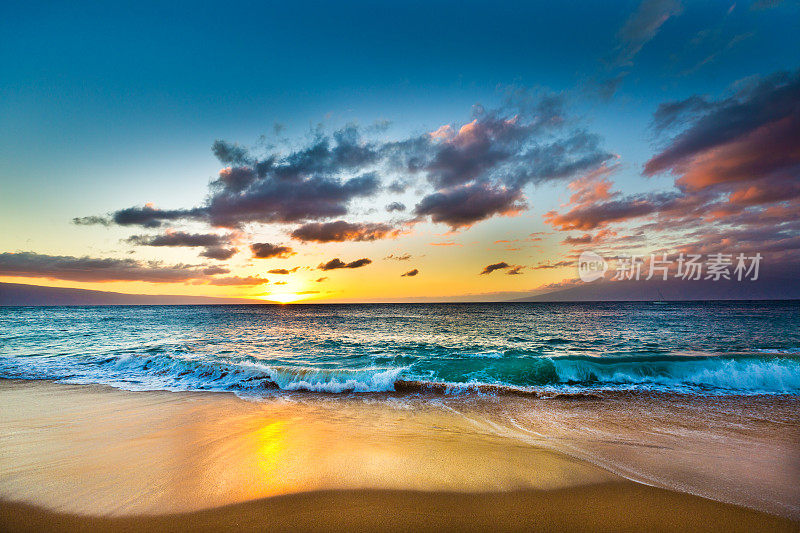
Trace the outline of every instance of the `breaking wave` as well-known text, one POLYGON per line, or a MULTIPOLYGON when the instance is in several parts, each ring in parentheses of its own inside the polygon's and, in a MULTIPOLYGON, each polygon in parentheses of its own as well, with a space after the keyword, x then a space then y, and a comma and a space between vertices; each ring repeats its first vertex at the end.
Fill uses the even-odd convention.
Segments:
POLYGON ((407 392, 446 394, 484 393, 493 394, 533 394, 550 391, 569 393, 597 390, 649 390, 694 393, 753 394, 800 394, 800 359, 792 355, 686 356, 597 357, 579 356, 511 358, 492 359, 492 364, 477 370, 470 364, 435 367, 416 368, 414 363, 402 366, 380 366, 353 368, 302 367, 271 365, 254 358, 244 358, 240 360, 196 358, 183 353, 144 355, 126 354, 107 357, 85 356, 31 356, 23 358, 0 357, 0 377, 22 379, 49 379, 72 383, 98 383, 130 390, 194 390, 244 392, 249 394, 270 391, 304 391, 328 393, 407 392))

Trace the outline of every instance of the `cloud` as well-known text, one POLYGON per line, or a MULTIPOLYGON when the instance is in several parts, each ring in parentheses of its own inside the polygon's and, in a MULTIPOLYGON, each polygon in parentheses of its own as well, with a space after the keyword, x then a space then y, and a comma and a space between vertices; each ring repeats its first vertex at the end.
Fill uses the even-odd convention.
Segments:
POLYGON ((308 223, 292 231, 291 238, 305 242, 319 242, 372 241, 387 238, 395 237, 399 234, 400 230, 393 228, 387 224, 379 223, 350 223, 343 220, 333 222, 321 223, 308 223))
POLYGON ((353 261, 349 263, 345 263, 338 258, 334 258, 326 263, 320 264, 317 268, 324 271, 345 268, 357 268, 365 266, 373 262, 369 258, 364 258, 353 261))
POLYGON ((552 210, 544 215, 545 222, 561 230, 592 230, 614 222, 621 222, 640 217, 657 214, 662 209, 666 210, 672 205, 676 205, 680 197, 679 193, 670 192, 668 193, 647 193, 631 195, 619 199, 576 206, 564 214, 552 210))
POLYGON ((496 215, 510 216, 517 214, 527 207, 520 189, 495 188, 489 185, 481 183, 475 183, 432 194, 425 197, 415 206, 414 213, 420 216, 430 216, 432 221, 448 224, 453 230, 468 227, 479 221, 484 220, 496 215))
POLYGON ((536 265, 529 268, 536 269, 552 269, 564 267, 573 265, 573 261, 561 261, 554 263, 540 263, 536 265))
POLYGON ((480 274, 482 275, 489 274, 497 270, 510 268, 512 266, 505 262, 500 262, 492 264, 486 266, 480 274))
POLYGON ((408 253, 403 253, 405 254, 398 255, 390 254, 382 259, 386 260, 391 260, 406 261, 411 259, 412 255, 408 253))
POLYGON ((645 44, 655 37, 663 25, 671 18, 678 15, 682 12, 682 5, 676 0, 643 0, 636 10, 628 19, 619 31, 617 35, 619 42, 615 64, 621 66, 629 66, 645 44))
POLYGON ((227 260, 238 252, 236 248, 226 246, 233 237, 231 234, 226 235, 210 234, 194 234, 178 231, 167 231, 166 233, 158 235, 134 235, 128 238, 126 242, 137 245, 153 246, 158 247, 205 247, 205 250, 199 255, 209 258, 219 260, 227 260))
POLYGON ((402 274, 401 273, 401 277, 413 277, 418 275, 419 274, 419 270, 418 269, 415 269, 411 270, 402 274))
POLYGON ((699 95, 693 95, 683 100, 661 103, 654 114, 651 124, 653 128, 657 133, 661 133, 673 127, 683 125, 689 120, 712 109, 715 106, 704 97, 699 95))
POLYGON ((230 269, 220 266, 215 265, 204 268, 202 272, 207 275, 226 274, 231 272, 230 269))
MULTIPOLYGON (((569 130, 564 110, 564 100, 560 95, 512 90, 502 108, 489 111, 477 105, 470 121, 439 128, 435 134, 425 133, 389 141, 370 138, 371 130, 349 125, 330 134, 319 132, 309 141, 288 152, 274 151, 258 157, 242 146, 217 140, 211 149, 224 167, 210 184, 207 199, 202 205, 184 209, 163 210, 150 205, 131 207, 117 211, 111 217, 115 224, 158 227, 167 221, 185 220, 202 221, 216 227, 239 228, 246 224, 333 223, 324 221, 349 215, 352 201, 373 196, 381 190, 397 194, 414 185, 433 189, 414 208, 418 221, 429 219, 459 229, 491 217, 514 214, 527 207, 522 190, 526 185, 569 178, 588 172, 614 156, 601 148, 599 137, 582 130, 569 130), (388 176, 389 182, 384 188, 378 176, 388 176)), ((355 232, 358 239, 368 240, 394 235, 392 228, 355 232)), ((405 205, 396 201, 386 205, 388 212, 404 211, 405 205)), ((298 238, 306 236, 304 230, 321 227, 309 226, 298 230, 298 238)))
POLYGON ((227 248, 220 246, 213 246, 207 248, 202 252, 200 254, 201 256, 213 259, 220 260, 226 260, 230 258, 237 253, 237 248, 227 248))
POLYGON ((800 71, 782 72, 738 82, 726 96, 718 99, 696 96, 660 105, 654 117, 655 130, 672 134, 644 166, 645 176, 667 173, 674 175, 674 186, 671 190, 623 195, 612 191, 596 176, 574 186, 575 192, 564 210, 545 213, 545 221, 562 231, 575 230, 589 231, 602 228, 599 233, 565 238, 564 243, 578 246, 602 243, 604 253, 617 254, 628 249, 656 242, 659 249, 672 250, 769 251, 771 262, 796 262, 800 253, 795 247, 795 238, 800 230, 800 155, 796 141, 800 136, 800 71), (644 220, 644 225, 632 229, 633 233, 617 237, 610 226, 621 226, 644 220))
POLYGON ((161 226, 164 221, 171 221, 198 216, 200 212, 196 210, 162 210, 149 204, 142 207, 133 207, 127 208, 117 211, 111 216, 114 223, 122 226, 137 225, 149 228, 153 228, 161 226))
POLYGON ((212 278, 207 284, 221 286, 254 286, 268 283, 268 280, 257 276, 240 277, 238 276, 230 276, 232 277, 216 278, 212 278))
POLYGON ((414 213, 421 217, 429 216, 433 222, 445 223, 455 230, 495 216, 514 215, 527 208, 522 189, 528 184, 568 178, 594 169, 614 156, 602 149, 598 137, 581 130, 573 131, 561 136, 552 135, 564 124, 562 102, 558 97, 540 99, 534 107, 537 114, 530 115, 524 105, 513 115, 497 111, 477 113, 474 119, 457 130, 451 128, 449 136, 436 134, 436 148, 424 158, 417 157, 414 162, 438 190, 426 196, 415 206, 414 213))
POLYGON ((602 78, 593 80, 592 84, 600 96, 605 99, 611 98, 616 92, 629 73, 635 58, 646 44, 656 37, 661 28, 669 19, 678 15, 682 12, 682 6, 678 0, 643 0, 617 32, 617 44, 611 57, 606 60, 606 73, 602 78))
POLYGON ((206 278, 208 272, 200 266, 184 265, 164 265, 159 262, 142 262, 131 259, 101 258, 47 255, 30 252, 0 253, 0 276, 36 277, 86 282, 129 281, 141 281, 153 283, 164 283, 183 282, 206 278))
POLYGON ((321 277, 317 279, 316 278, 315 282, 320 283, 325 281, 329 279, 328 277, 321 277))
POLYGON ((126 242, 137 245, 156 246, 179 247, 201 247, 218 246, 226 244, 230 241, 232 235, 202 234, 194 234, 178 231, 169 231, 164 234, 151 236, 147 235, 134 235, 128 238, 126 242))
POLYGON ((295 267, 291 269, 273 269, 268 271, 268 273, 272 274, 281 275, 288 275, 288 274, 296 272, 299 268, 300 267, 295 267))
POLYGON ((508 275, 519 275, 523 274, 522 269, 525 267, 521 266, 514 266, 514 267, 510 269, 505 273, 508 275))
POLYGON ((266 243, 253 243, 250 247, 255 258, 287 258, 296 254, 291 247, 266 243))
POLYGON ((72 219, 73 224, 78 225, 99 225, 108 226, 112 223, 108 218, 99 216, 88 216, 84 217, 77 217, 72 219))
POLYGON ((588 233, 578 237, 567 236, 562 242, 563 244, 577 245, 596 244, 608 238, 616 235, 615 231, 607 230, 602 230, 593 235, 588 233))
POLYGON ((289 223, 347 215, 349 202, 355 198, 372 196, 378 191, 379 183, 376 173, 366 173, 347 180, 315 175, 304 178, 292 175, 280 178, 274 174, 256 180, 242 192, 231 186, 222 178, 212 183, 214 190, 205 211, 212 225, 222 227, 238 227, 245 223, 289 223))
POLYGON ((392 212, 399 211, 401 212, 406 210, 406 207, 404 203, 398 202, 395 201, 388 204, 385 208, 387 212, 392 212))
POLYGON ((797 178, 800 162, 796 141, 800 136, 800 70, 793 73, 777 73, 757 82, 732 97, 716 103, 701 114, 683 131, 670 141, 668 145, 645 164, 645 175, 669 171, 679 176, 676 185, 688 191, 710 188, 722 189, 729 193, 737 192, 745 196, 748 187, 754 187, 749 196, 768 189, 779 190, 794 195, 800 194, 797 178))

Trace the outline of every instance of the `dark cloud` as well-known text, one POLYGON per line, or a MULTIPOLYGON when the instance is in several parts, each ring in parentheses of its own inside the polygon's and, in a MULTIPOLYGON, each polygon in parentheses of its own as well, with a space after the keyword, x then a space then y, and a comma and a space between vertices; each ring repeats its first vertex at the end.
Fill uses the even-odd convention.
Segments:
MULTIPOLYGON (((516 89, 509 93, 507 104, 501 109, 488 110, 476 105, 471 121, 458 127, 446 124, 435 131, 395 141, 378 141, 366 137, 357 126, 347 126, 328 135, 320 133, 304 145, 288 153, 270 153, 260 158, 238 145, 216 140, 211 150, 225 166, 211 183, 207 200, 203 205, 189 209, 163 210, 149 205, 124 209, 112 214, 116 224, 158 227, 166 221, 183 219, 204 221, 216 227, 237 228, 249 223, 304 223, 319 222, 347 215, 354 199, 372 197, 381 189, 380 174, 391 178, 386 190, 396 193, 426 183, 435 190, 418 203, 415 212, 420 219, 430 216, 431 220, 460 228, 496 215, 511 214, 525 207, 522 188, 529 184, 568 178, 589 171, 614 156, 600 147, 599 138, 581 130, 567 131, 563 97, 551 94, 530 94, 516 89), (467 201, 468 207, 458 209, 452 202, 467 201)), ((406 207, 398 201, 386 205, 389 212, 402 211, 406 207)), ((392 232, 380 230, 381 237, 370 231, 362 239, 382 238, 392 232)))
POLYGON ((406 261, 412 258, 411 254, 407 253, 406 253, 399 255, 389 254, 388 256, 384 257, 384 260, 391 260, 406 261))
POLYGON ((328 277, 321 277, 315 280, 318 283, 323 282, 329 279, 328 277))
POLYGON ((489 274, 497 270, 510 268, 512 266, 505 262, 500 262, 493 264, 487 265, 480 274, 482 275, 489 274))
POLYGON ((738 83, 728 95, 716 100, 698 96, 660 105, 654 117, 655 129, 662 132, 678 130, 645 165, 644 171, 647 176, 668 172, 676 177, 671 191, 624 195, 610 192, 609 184, 596 177, 569 185, 575 191, 565 212, 550 211, 544 219, 559 230, 589 230, 605 228, 596 234, 567 238, 562 242, 575 246, 591 243, 594 250, 600 243, 604 252, 612 255, 630 246, 641 247, 649 239, 658 239, 659 247, 668 250, 769 251, 771 261, 798 263, 800 253, 795 246, 800 229, 800 152, 797 148, 800 137, 800 72, 783 72, 738 83), (631 234, 618 236, 606 226, 621 225, 643 219, 645 224, 631 234))
POLYGON ((205 250, 199 254, 204 257, 219 260, 226 260, 230 258, 237 253, 237 248, 227 248, 223 246, 212 246, 205 249, 205 250))
POLYGON ((456 131, 452 128, 444 127, 430 135, 435 140, 434 149, 427 153, 428 160, 419 155, 415 160, 417 171, 424 172, 427 178, 438 190, 426 196, 415 206, 414 213, 420 217, 429 217, 432 221, 448 224, 455 230, 495 216, 514 215, 527 207, 522 190, 528 184, 568 178, 592 171, 612 159, 614 155, 602 149, 598 137, 581 130, 572 131, 564 135, 555 134, 564 126, 563 103, 560 98, 550 96, 526 103, 517 103, 517 114, 507 114, 497 111, 476 113, 476 118, 456 131))
POLYGON ((681 3, 677 0, 642 0, 638 7, 627 19, 617 33, 617 45, 610 56, 605 59, 605 73, 591 81, 590 85, 602 99, 610 99, 616 92, 629 73, 636 57, 644 46, 656 36, 664 24, 671 18, 678 15, 682 12, 681 3))
POLYGON ((365 266, 372 262, 369 258, 364 258, 353 261, 349 263, 346 263, 337 258, 334 258, 326 263, 320 264, 317 268, 324 271, 345 268, 357 268, 365 266))
POLYGON ((36 277, 87 282, 122 281, 142 281, 154 283, 163 283, 182 282, 205 278, 207 274, 202 267, 187 265, 164 265, 159 262, 142 262, 130 259, 100 258, 46 255, 30 252, 0 253, 0 275, 7 276, 36 277))
POLYGON ((420 216, 430 216, 432 221, 448 224, 451 228, 456 229, 468 226, 496 215, 514 215, 527 207, 521 191, 517 189, 495 188, 483 183, 477 183, 463 186, 450 190, 438 192, 424 197, 415 207, 414 213, 420 216))
POLYGON ((574 263, 570 261, 561 261, 553 263, 541 263, 536 265, 529 268, 536 269, 552 269, 559 268, 572 265, 574 263))
POLYGON ((272 274, 281 275, 288 275, 288 274, 296 272, 299 268, 300 267, 295 267, 291 269, 273 269, 268 271, 268 273, 272 274))
POLYGON ((227 274, 231 272, 230 269, 223 267, 214 265, 203 269, 203 273, 207 275, 227 274))
POLYGON ((545 221, 550 224, 562 230, 592 230, 611 223, 626 221, 630 219, 656 214, 661 210, 665 210, 679 202, 680 193, 646 193, 644 194, 630 195, 624 198, 578 206, 563 214, 555 211, 551 211, 545 214, 545 221))
POLYGON ((117 211, 113 214, 112 219, 114 223, 125 226, 132 225, 138 225, 144 227, 153 228, 161 226, 162 222, 195 217, 201 213, 197 210, 164 210, 148 205, 141 207, 131 207, 117 211))
POLYGON ((514 266, 505 273, 508 275, 519 275, 523 274, 522 269, 525 267, 521 266, 514 266))
POLYGON ((615 64, 619 66, 628 66, 646 43, 654 38, 664 23, 682 12, 682 7, 680 2, 676 0, 643 0, 635 11, 627 20, 618 33, 619 44, 615 64))
POLYGON ((415 269, 411 270, 402 274, 401 277, 413 277, 419 274, 419 270, 418 269, 415 269))
POLYGON ((220 235, 207 233, 203 234, 194 234, 178 231, 170 231, 159 235, 134 235, 128 238, 126 242, 137 245, 161 247, 205 247, 205 250, 199 255, 209 258, 219 260, 226 260, 237 253, 237 249, 232 247, 226 247, 233 236, 231 235, 220 235))
POLYGON ((371 241, 387 238, 396 237, 400 231, 387 224, 379 223, 351 223, 341 220, 336 222, 318 223, 308 223, 292 231, 291 238, 306 242, 320 242, 371 241))
POLYGON ((378 191, 379 181, 374 171, 346 180, 314 175, 306 178, 278 177, 274 174, 253 181, 245 191, 229 188, 222 179, 212 183, 217 187, 204 211, 213 225, 221 227, 236 227, 249 222, 270 223, 287 223, 335 217, 347 214, 348 203, 355 198, 371 196, 378 191))
POLYGON ((156 246, 179 247, 206 247, 223 245, 228 243, 231 238, 231 235, 203 234, 194 234, 178 231, 169 231, 164 234, 151 236, 147 235, 134 235, 128 238, 126 242, 137 245, 156 246))
POLYGON ((250 247, 255 258, 287 258, 295 254, 292 248, 287 246, 277 245, 269 243, 253 243, 250 247))
POLYGON ((386 206, 385 208, 387 212, 392 212, 399 211, 401 212, 406 210, 406 205, 400 202, 392 202, 387 205, 386 206))
POLYGON ((602 230, 594 234, 587 233, 581 236, 576 237, 568 236, 561 243, 572 245, 577 245, 596 244, 608 238, 616 235, 616 233, 610 230, 602 230))
POLYGON ((212 278, 207 284, 221 286, 254 286, 268 283, 268 280, 257 276, 240 277, 238 276, 229 276, 231 277, 217 278, 212 278))
POLYGON ((694 95, 679 101, 661 103, 654 114, 652 121, 652 126, 658 134, 670 128, 684 124, 695 117, 699 114, 703 114, 715 106, 703 96, 694 95))
POLYGON ((237 144, 233 144, 222 140, 216 140, 212 146, 212 152, 218 160, 224 164, 246 165, 252 162, 247 149, 242 147, 237 144))
POLYGON ((682 132, 672 139, 666 147, 645 164, 645 174, 650 175, 669 170, 683 177, 677 184, 690 188, 698 188, 730 181, 753 181, 763 178, 776 178, 780 181, 796 181, 800 157, 796 149, 797 141, 800 136, 800 72, 777 73, 757 82, 732 97, 708 106, 707 112, 700 115, 682 132))
POLYGON ((108 226, 112 223, 108 218, 99 216, 88 216, 84 217, 77 217, 72 219, 73 224, 78 225, 99 225, 108 226))

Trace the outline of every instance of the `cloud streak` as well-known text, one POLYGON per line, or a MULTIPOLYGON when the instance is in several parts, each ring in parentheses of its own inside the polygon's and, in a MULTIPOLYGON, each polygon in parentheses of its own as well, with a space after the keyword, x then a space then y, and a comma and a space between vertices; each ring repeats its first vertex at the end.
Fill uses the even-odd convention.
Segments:
MULTIPOLYGON (((432 133, 424 133, 390 141, 373 139, 369 132, 351 124, 330 134, 318 133, 307 143, 287 152, 273 151, 259 157, 239 145, 217 140, 211 149, 224 166, 210 184, 207 199, 201 206, 177 209, 161 209, 150 204, 122 209, 111 214, 110 221, 123 226, 159 227, 168 222, 198 219, 215 227, 240 228, 247 224, 303 224, 291 233, 298 240, 317 242, 341 242, 345 240, 372 240, 397 236, 398 230, 382 223, 333 220, 350 214, 353 201, 374 197, 380 191, 397 194, 414 185, 427 190, 413 208, 414 222, 429 220, 458 230, 495 216, 513 216, 528 207, 523 190, 526 185, 571 178, 589 172, 614 157, 602 148, 599 137, 579 129, 570 129, 562 96, 544 93, 535 95, 513 90, 506 106, 491 111, 476 105, 470 122, 442 126, 432 133), (379 177, 386 176, 387 185, 379 177)), ((407 206, 397 200, 386 205, 387 212, 403 212, 407 206)), ((84 217, 75 223, 93 223, 104 219, 100 217, 84 217)))
POLYGON ((325 243, 329 242, 362 241, 373 241, 386 238, 398 237, 400 230, 383 223, 352 223, 342 220, 333 222, 321 223, 309 223, 299 227, 291 232, 291 238, 301 241, 325 243))
POLYGON ((296 254, 291 247, 281 245, 277 245, 269 243, 253 243, 250 247, 254 257, 263 259, 270 258, 287 258, 296 254))
POLYGON ((159 262, 142 262, 131 259, 101 258, 45 255, 31 252, 0 253, 0 276, 35 277, 85 282, 138 281, 154 283, 166 283, 183 282, 207 278, 206 271, 201 266, 183 265, 165 265, 159 262))
POLYGON ((343 262, 339 258, 335 258, 327 262, 320 264, 317 269, 326 271, 345 268, 350 269, 359 268, 373 263, 370 259, 366 258, 359 259, 348 263, 343 262))
POLYGON ((486 275, 491 273, 497 270, 507 269, 512 266, 505 262, 499 262, 497 263, 491 264, 484 267, 480 274, 481 275, 486 275))

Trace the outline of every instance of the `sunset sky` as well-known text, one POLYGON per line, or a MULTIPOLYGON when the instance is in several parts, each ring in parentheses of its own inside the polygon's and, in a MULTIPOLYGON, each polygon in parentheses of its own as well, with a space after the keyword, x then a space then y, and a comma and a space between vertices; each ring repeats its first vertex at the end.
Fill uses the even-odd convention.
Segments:
POLYGON ((134 293, 227 296, 282 301, 375 301, 512 297, 575 283, 577 254, 588 249, 609 257, 623 253, 763 253, 766 272, 800 272, 800 5, 797 1, 713 2, 645 1, 476 3, 460 2, 320 2, 196 4, 136 2, 124 7, 82 2, 5 4, 0 18, 0 281, 134 293))

